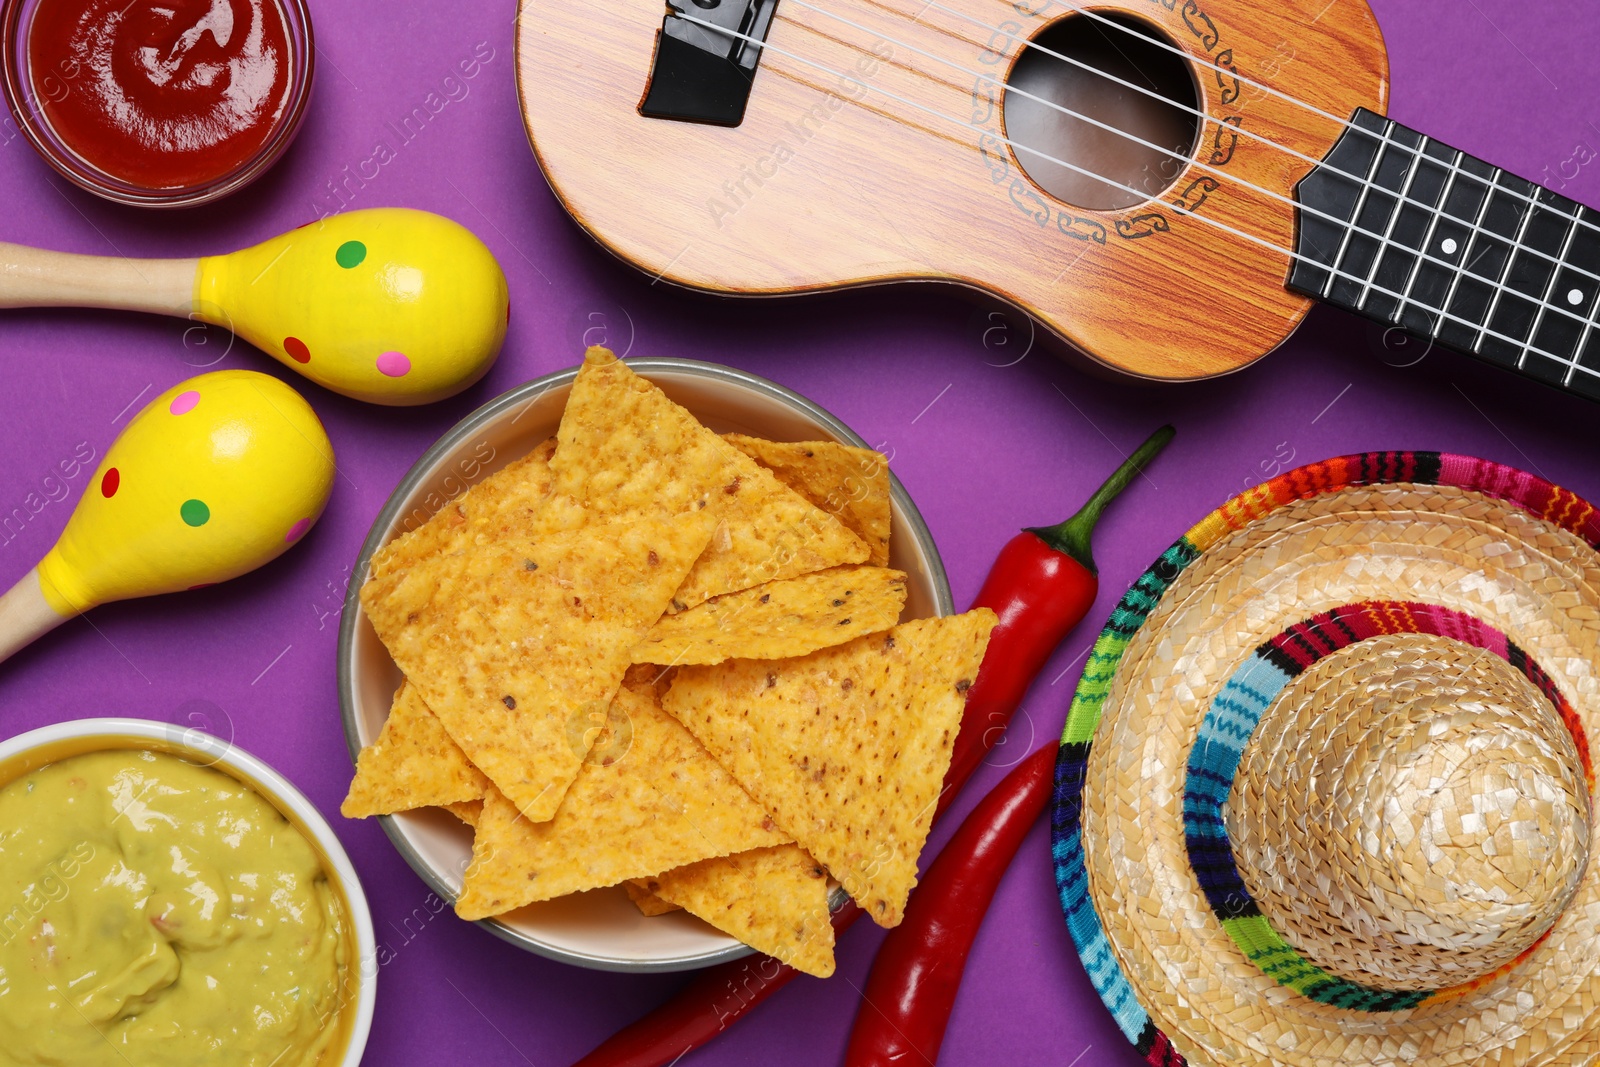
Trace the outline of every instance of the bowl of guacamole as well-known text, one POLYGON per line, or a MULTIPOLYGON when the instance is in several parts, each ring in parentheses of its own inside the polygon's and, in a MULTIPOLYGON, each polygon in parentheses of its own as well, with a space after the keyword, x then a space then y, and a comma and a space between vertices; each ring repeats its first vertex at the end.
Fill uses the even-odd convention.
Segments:
POLYGON ((0 744, 0 1062, 103 1067, 355 1067, 360 1061, 372 1017, 377 966, 371 919, 360 883, 340 843, 310 802, 272 768, 237 747, 168 724, 134 719, 89 719, 49 726, 0 744))

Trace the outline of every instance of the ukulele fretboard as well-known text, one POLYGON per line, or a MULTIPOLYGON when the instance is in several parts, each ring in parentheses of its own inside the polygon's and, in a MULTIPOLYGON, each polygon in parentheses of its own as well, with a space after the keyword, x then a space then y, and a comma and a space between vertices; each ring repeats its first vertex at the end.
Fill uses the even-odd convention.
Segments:
POLYGON ((1595 400, 1600 400, 1600 330, 1594 325, 1600 292, 1600 213, 1364 109, 1357 110, 1350 129, 1296 190, 1300 208, 1295 260, 1288 287, 1373 319, 1595 400))

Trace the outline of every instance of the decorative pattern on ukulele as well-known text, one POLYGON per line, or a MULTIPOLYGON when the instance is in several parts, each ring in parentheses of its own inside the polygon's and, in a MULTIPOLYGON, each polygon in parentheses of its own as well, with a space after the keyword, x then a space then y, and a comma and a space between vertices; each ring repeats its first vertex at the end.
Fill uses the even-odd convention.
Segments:
MULTIPOLYGON (((1009 200, 1022 215, 1046 229, 1054 218, 1057 233, 1081 242, 1106 245, 1109 231, 1126 240, 1137 240, 1171 232, 1171 221, 1163 211, 1148 211, 1115 221, 1111 230, 1098 220, 1074 214, 1066 204, 1051 204, 1022 173, 1013 174, 1010 149, 1000 129, 1005 89, 1000 67, 1018 41, 1026 49, 1029 39, 1021 23, 1008 19, 993 30, 977 60, 984 67, 974 74, 969 122, 982 130, 977 143, 979 157, 993 185, 1006 188, 1009 200)), ((1222 105, 1238 101, 1242 89, 1231 48, 1216 52, 1222 35, 1215 22, 1195 0, 1150 0, 1178 16, 1217 68, 1213 72, 1222 105)), ((1213 125, 1208 163, 1212 167, 1226 167, 1233 159, 1244 118, 1243 114, 1218 117, 1203 115, 1200 123, 1213 125)), ((1198 177, 1168 202, 1181 214, 1193 214, 1222 186, 1215 177, 1198 177)), ((1046 20, 1078 10, 1060 0, 1013 0, 1012 8, 1026 20, 1046 20)))

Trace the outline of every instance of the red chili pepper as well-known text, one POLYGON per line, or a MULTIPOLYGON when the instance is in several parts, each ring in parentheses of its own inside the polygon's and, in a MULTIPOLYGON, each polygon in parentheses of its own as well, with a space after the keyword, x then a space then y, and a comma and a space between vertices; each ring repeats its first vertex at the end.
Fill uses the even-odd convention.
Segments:
POLYGON ((927 871, 908 902, 903 922, 891 930, 879 949, 862 996, 845 1059, 846 1067, 891 1067, 898 1064, 935 1064, 970 950, 1003 875, 1050 796, 1058 742, 1053 741, 1030 755, 976 806, 927 871))
MULTIPOLYGON (((1167 425, 1147 439, 1094 494, 1075 516, 1056 526, 1026 530, 1005 544, 972 606, 993 608, 999 617, 968 698, 935 817, 941 814, 997 741, 1042 666, 1069 630, 1087 614, 1099 587, 1091 549, 1092 531, 1103 509, 1172 438, 1174 431, 1167 425)), ((713 1039, 800 973, 768 956, 755 956, 704 969, 661 1006, 602 1043, 573 1067, 663 1067, 713 1039)), ((835 932, 842 932, 863 913, 852 901, 833 916, 835 932)))
POLYGON ((1092 554, 1092 533, 1103 510, 1174 437, 1172 426, 1164 426, 1153 434, 1110 476, 1075 515, 1054 527, 1032 528, 1015 535, 1001 550, 973 604, 992 608, 1000 617, 969 693, 940 804, 945 806, 996 743, 1041 668, 1067 634, 1087 613, 1098 594, 1098 573, 1092 554))

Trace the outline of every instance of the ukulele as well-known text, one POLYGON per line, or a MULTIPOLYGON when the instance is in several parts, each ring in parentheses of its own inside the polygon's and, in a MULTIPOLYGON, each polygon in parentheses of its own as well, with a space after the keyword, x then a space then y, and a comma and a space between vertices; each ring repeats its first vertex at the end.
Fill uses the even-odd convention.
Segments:
POLYGON ((1088 9, 1062 0, 667 0, 629 0, 603 9, 567 2, 532 4, 518 22, 518 78, 526 125, 543 173, 562 204, 602 245, 656 279, 728 294, 783 294, 903 280, 941 280, 993 292, 1105 366, 1148 379, 1187 380, 1233 372, 1274 349, 1318 300, 1595 400, 1600 398, 1600 214, 1383 117, 1389 77, 1382 36, 1371 10, 1354 0, 1110 0, 1088 9))

